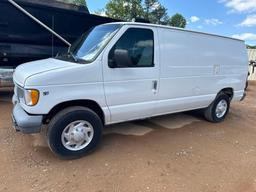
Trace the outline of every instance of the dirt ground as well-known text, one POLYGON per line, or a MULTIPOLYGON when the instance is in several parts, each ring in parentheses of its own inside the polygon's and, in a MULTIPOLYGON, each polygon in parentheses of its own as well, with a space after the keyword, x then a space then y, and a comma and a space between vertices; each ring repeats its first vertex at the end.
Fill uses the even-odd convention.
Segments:
POLYGON ((232 104, 231 110, 225 122, 218 124, 213 124, 205 121, 194 113, 182 113, 140 121, 112 126, 106 128, 102 143, 96 152, 82 159, 69 161, 59 159, 48 149, 40 136, 18 134, 12 129, 10 113, 12 108, 9 91, 1 91, 0 98, 0 191, 20 192, 27 191, 46 192, 50 191, 67 192, 73 191, 96 192, 131 192, 148 191, 159 192, 163 191, 172 192, 252 192, 256 191, 256 84, 250 84, 247 98, 242 102, 232 104))

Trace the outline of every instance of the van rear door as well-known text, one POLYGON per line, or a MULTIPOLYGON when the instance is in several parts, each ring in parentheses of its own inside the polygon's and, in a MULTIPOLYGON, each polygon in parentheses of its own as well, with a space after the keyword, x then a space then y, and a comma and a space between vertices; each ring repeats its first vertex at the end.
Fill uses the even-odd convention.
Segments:
POLYGON ((121 29, 117 35, 110 43, 104 52, 103 59, 103 69, 104 85, 106 100, 108 106, 111 114, 111 123, 114 123, 152 116, 155 111, 155 103, 157 100, 159 72, 159 49, 155 47, 158 45, 157 35, 157 31, 155 28, 125 25, 121 29))

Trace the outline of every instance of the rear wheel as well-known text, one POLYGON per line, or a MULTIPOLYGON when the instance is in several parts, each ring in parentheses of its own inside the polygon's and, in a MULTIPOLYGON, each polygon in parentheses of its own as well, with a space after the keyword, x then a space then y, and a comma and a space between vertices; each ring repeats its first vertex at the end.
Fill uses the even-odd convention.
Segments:
POLYGON ((213 122, 215 123, 220 122, 224 120, 229 111, 230 103, 230 97, 223 93, 220 93, 213 102, 213 103, 204 110, 204 116, 208 121, 213 122))
POLYGON ((99 143, 101 139, 102 131, 103 126, 101 120, 96 113, 89 109, 84 107, 72 107, 65 109, 57 114, 51 121, 48 127, 47 134, 47 138, 48 144, 51 150, 58 155, 64 158, 78 158, 88 154, 96 148, 99 143))

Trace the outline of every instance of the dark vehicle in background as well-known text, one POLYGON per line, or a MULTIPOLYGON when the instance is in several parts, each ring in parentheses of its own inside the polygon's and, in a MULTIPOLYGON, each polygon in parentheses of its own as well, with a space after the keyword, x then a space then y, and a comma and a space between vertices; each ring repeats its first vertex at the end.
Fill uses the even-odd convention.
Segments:
MULTIPOLYGON (((55 56, 58 53, 67 52, 69 45, 55 35, 29 17, 16 7, 8 0, 0 0, 0 87, 7 86, 9 85, 12 79, 12 72, 19 64, 31 61, 55 56)), ((96 25, 118 21, 113 19, 90 14, 86 6, 77 6, 60 2, 53 0, 15 0, 15 2, 26 11, 41 22, 50 28, 69 43, 71 44, 85 32, 96 25)))

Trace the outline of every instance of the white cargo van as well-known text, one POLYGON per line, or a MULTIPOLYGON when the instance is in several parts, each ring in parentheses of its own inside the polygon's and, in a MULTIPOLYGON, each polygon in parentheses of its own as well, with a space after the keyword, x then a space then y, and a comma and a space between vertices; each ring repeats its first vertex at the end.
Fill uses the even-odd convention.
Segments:
POLYGON ((13 99, 14 106, 13 113, 13 121, 15 129, 25 133, 37 133, 42 131, 42 127, 46 127, 46 133, 49 146, 52 151, 63 157, 75 158, 89 153, 96 147, 100 140, 103 126, 116 123, 166 114, 198 109, 203 109, 205 118, 212 122, 220 122, 226 117, 231 101, 241 101, 244 97, 244 91, 248 70, 248 62, 246 48, 244 42, 236 39, 175 28, 150 24, 121 22, 97 26, 85 34, 76 42, 72 45, 68 53, 57 57, 23 64, 17 68, 14 75, 15 91, 13 99))

